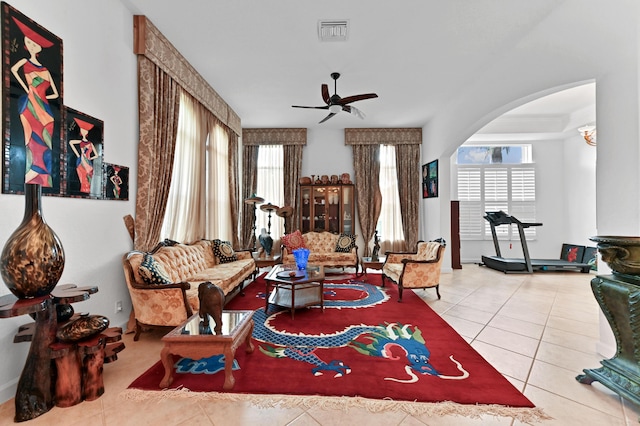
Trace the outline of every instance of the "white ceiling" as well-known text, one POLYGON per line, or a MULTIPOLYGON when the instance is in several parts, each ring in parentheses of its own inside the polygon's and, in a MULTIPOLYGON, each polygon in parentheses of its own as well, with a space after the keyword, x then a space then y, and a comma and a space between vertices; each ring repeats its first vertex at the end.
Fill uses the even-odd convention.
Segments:
MULTIPOLYGON (((557 6, 557 0, 404 0, 400 2, 384 0, 271 0, 267 1, 245 0, 122 0, 134 14, 146 15, 239 115, 245 128, 270 127, 293 127, 342 129, 346 127, 423 127, 435 113, 472 81, 477 71, 489 66, 503 49, 512 48, 557 6), (320 90, 321 83, 328 84, 333 95, 332 71, 341 73, 336 92, 342 97, 375 91, 380 97, 353 103, 367 115, 364 120, 342 112, 322 125, 317 123, 327 114, 324 110, 296 109, 290 105, 323 105, 320 90), (349 19, 349 36, 347 42, 319 42, 317 27, 320 19, 349 19)), ((595 102, 594 88, 576 88, 518 108, 510 113, 523 116, 542 115, 569 115, 595 102)))

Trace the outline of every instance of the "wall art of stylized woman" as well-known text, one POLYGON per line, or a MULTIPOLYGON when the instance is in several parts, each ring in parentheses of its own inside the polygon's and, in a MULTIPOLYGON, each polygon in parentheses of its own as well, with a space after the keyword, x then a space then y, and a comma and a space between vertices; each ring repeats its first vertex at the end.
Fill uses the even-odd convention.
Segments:
POLYGON ((80 183, 80 192, 87 193, 91 193, 91 184, 94 174, 93 160, 99 155, 93 143, 87 139, 87 135, 94 125, 74 117, 74 120, 78 126, 81 139, 68 141, 70 146, 77 158, 76 163, 76 170, 80 183))
POLYGON ((50 47, 54 44, 14 17, 12 18, 24 36, 24 46, 29 54, 28 58, 19 59, 11 68, 11 72, 25 92, 18 102, 19 114, 24 133, 26 167, 25 172, 25 183, 39 184, 45 187, 53 187, 52 176, 52 136, 54 131, 55 119, 48 100, 59 98, 59 94, 55 83, 49 71, 38 59, 38 54, 44 49, 50 47))
POLYGON ((123 181, 119 174, 121 167, 114 165, 113 168, 113 174, 109 178, 113 185, 113 198, 117 199, 121 197, 121 187, 123 183, 123 181))

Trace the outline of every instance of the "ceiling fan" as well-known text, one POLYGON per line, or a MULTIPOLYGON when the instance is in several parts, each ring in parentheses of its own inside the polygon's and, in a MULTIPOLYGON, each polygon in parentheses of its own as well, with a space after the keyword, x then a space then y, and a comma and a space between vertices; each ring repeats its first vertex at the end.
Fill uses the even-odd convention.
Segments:
POLYGON ((303 106, 293 105, 294 108, 305 108, 329 110, 329 114, 322 120, 318 123, 320 124, 331 118, 341 111, 344 111, 355 115, 364 120, 364 113, 353 106, 349 105, 351 103, 357 101, 379 97, 374 93, 362 94, 341 98, 337 93, 337 80, 340 76, 340 73, 335 72, 331 73, 331 77, 334 81, 334 95, 330 96, 328 86, 327 84, 321 84, 321 90, 322 98, 326 104, 325 106, 303 106))

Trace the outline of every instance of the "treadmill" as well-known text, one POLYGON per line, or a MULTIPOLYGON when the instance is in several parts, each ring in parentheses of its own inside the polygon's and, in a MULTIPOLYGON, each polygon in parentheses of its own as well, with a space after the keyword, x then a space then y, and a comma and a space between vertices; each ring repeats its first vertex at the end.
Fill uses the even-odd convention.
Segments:
POLYGON ((493 212, 485 212, 484 219, 489 222, 496 252, 496 256, 482 256, 482 263, 480 264, 505 273, 531 273, 539 271, 579 270, 583 273, 587 273, 592 269, 590 265, 586 263, 572 262, 560 259, 531 259, 529 253, 524 230, 529 227, 542 226, 542 223, 533 223, 521 222, 516 218, 507 214, 503 211, 495 211, 493 212), (496 232, 496 227, 502 225, 510 225, 512 224, 517 225, 524 258, 504 258, 501 254, 498 238, 496 232))

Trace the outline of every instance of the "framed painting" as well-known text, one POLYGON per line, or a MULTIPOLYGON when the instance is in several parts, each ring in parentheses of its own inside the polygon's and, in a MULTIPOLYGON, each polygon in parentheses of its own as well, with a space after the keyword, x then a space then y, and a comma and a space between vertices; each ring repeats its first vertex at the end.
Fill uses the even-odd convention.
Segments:
POLYGON ((63 83, 62 79, 63 61, 63 47, 62 40, 6 3, 2 1, 3 83, 3 125, 3 183, 2 192, 7 193, 24 193, 24 183, 41 184, 43 194, 58 195, 63 194, 62 180, 64 157, 63 118, 63 83))
POLYGON ((438 159, 433 161, 422 165, 422 188, 423 198, 433 198, 438 197, 438 159))
POLYGON ((104 169, 103 173, 104 179, 104 193, 103 195, 105 199, 114 200, 128 200, 129 184, 129 167, 121 166, 109 163, 104 163, 104 169))
POLYGON ((104 126, 103 121, 68 107, 65 107, 65 153, 66 159, 65 163, 66 169, 64 175, 65 195, 74 197, 95 198, 103 198, 103 155, 104 149, 103 144, 104 126))
POLYGON ((586 246, 584 250, 584 254, 582 259, 582 263, 585 263, 590 265, 591 266, 591 270, 597 270, 597 248, 595 247, 590 247, 586 246))
POLYGON ((586 246, 567 244, 566 243, 562 245, 561 260, 572 262, 576 262, 581 263, 584 255, 585 247, 586 246))

